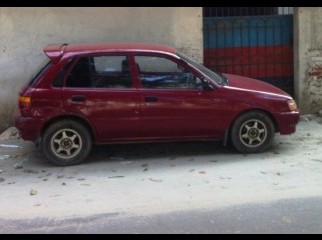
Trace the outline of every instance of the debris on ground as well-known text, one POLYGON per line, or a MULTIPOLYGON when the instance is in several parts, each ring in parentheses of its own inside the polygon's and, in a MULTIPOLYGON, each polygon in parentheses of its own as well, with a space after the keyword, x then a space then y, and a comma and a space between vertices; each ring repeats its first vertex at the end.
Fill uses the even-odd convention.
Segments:
POLYGON ((34 207, 37 207, 42 205, 39 203, 37 204, 35 204, 34 207))
POLYGON ((9 144, 0 144, 0 147, 7 148, 23 148, 21 146, 9 144))
POLYGON ((162 180, 160 179, 155 179, 149 178, 150 181, 157 182, 162 182, 162 180))
POLYGON ((65 176, 63 175, 57 175, 57 178, 63 178, 65 176))
POLYGON ((25 173, 38 174, 39 172, 40 171, 29 169, 24 169, 23 172, 25 173))
POLYGON ((147 167, 148 165, 148 163, 144 163, 146 164, 142 164, 141 167, 147 167))
POLYGON ((267 174, 267 172, 261 171, 260 172, 260 173, 265 174, 267 174))
POLYGON ((110 156, 108 157, 112 160, 123 160, 126 158, 122 156, 110 156))
MULTIPOLYGON (((322 162, 322 160, 318 159, 310 159, 313 161, 322 162)), ((0 171, 0 173, 1 173, 1 172, 0 171)))
POLYGON ((322 116, 322 108, 321 110, 319 110, 318 114, 321 118, 322 116))
POLYGON ((6 159, 10 157, 10 155, 0 155, 0 160, 2 160, 6 159))
POLYGON ((0 183, 5 181, 5 179, 4 178, 0 178, 0 183))
POLYGON ((22 169, 24 164, 28 162, 28 160, 29 159, 25 158, 19 161, 13 165, 15 169, 22 169))
POLYGON ((204 171, 200 171, 197 173, 202 174, 206 174, 206 172, 204 171))
POLYGON ((76 180, 80 181, 84 181, 86 179, 84 178, 80 178, 76 180))
POLYGON ((89 184, 79 184, 82 186, 92 186, 89 184))
POLYGON ((2 171, 4 170, 0 169, 0 173, 4 172, 2 171))
POLYGON ((223 180, 226 179, 230 180, 232 178, 230 177, 221 177, 221 176, 218 178, 223 180))
POLYGON ((134 162, 132 161, 121 161, 120 164, 124 164, 124 165, 128 164, 132 164, 134 162))
POLYGON ((9 128, 0 134, 0 140, 7 140, 16 139, 20 138, 20 134, 18 129, 14 127, 11 127, 9 128))
POLYGON ((125 176, 109 176, 111 177, 107 177, 110 178, 123 178, 125 176))
POLYGON ((34 189, 30 189, 30 193, 29 191, 30 195, 35 195, 39 192, 38 191, 34 189))
POLYGON ((64 181, 61 185, 65 186, 66 184, 64 181))
POLYGON ((148 168, 146 168, 142 171, 144 172, 148 170, 148 168))

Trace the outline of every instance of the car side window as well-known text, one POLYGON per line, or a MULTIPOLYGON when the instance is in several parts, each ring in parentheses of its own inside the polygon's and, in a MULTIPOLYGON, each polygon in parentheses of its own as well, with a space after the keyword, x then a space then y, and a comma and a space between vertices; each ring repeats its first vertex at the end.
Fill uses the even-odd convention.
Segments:
POLYGON ((166 58, 155 56, 136 56, 135 59, 139 73, 141 84, 143 88, 158 89, 179 89, 186 90, 197 89, 201 89, 202 87, 200 79, 195 76, 192 72, 179 65, 175 62, 166 58))
POLYGON ((132 88, 132 81, 129 62, 128 58, 125 56, 94 56, 92 57, 81 57, 74 66, 69 75, 66 82, 66 87, 89 88, 132 88))

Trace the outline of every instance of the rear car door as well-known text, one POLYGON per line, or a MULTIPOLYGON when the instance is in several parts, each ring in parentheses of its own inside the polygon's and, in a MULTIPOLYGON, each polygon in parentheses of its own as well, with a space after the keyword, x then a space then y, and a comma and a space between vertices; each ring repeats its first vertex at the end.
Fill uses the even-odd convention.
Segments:
POLYGON ((129 56, 126 54, 101 54, 99 55, 88 55, 78 57, 70 71, 65 81, 65 86, 63 87, 62 96, 64 104, 64 109, 70 114, 74 114, 82 117, 88 120, 96 130, 97 136, 97 142, 105 142, 138 138, 139 108, 140 108, 138 91, 133 83, 131 69, 129 62, 129 56))

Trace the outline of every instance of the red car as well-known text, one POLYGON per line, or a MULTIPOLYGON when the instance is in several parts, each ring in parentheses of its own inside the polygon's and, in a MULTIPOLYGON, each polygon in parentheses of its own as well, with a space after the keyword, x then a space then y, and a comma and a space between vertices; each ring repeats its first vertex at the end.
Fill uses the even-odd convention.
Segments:
POLYGON ((229 138, 236 149, 244 153, 255 153, 264 151, 271 146, 275 133, 288 134, 295 132, 299 117, 299 111, 293 98, 281 90, 265 82, 239 76, 214 72, 199 64, 175 49, 164 45, 136 43, 98 43, 94 44, 59 44, 49 45, 43 50, 51 61, 20 91, 19 102, 20 115, 16 119, 16 126, 20 131, 23 139, 38 142, 44 154, 52 163, 63 166, 76 164, 84 160, 90 152, 92 144, 142 142, 184 140, 222 140, 225 144, 229 138))

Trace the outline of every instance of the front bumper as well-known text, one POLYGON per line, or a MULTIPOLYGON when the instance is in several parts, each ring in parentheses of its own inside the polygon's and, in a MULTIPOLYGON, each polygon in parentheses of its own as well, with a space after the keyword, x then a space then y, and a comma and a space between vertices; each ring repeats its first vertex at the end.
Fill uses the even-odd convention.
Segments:
POLYGON ((296 126, 299 121, 300 115, 300 111, 295 111, 293 112, 289 112, 275 113, 275 118, 277 122, 280 134, 285 135, 294 133, 296 130, 296 126))

